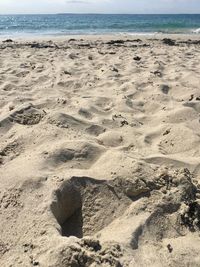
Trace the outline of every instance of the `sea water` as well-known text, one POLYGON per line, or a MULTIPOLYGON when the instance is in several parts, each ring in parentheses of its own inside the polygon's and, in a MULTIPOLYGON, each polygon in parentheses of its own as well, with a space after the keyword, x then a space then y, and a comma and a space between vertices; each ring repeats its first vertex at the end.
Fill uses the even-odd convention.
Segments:
POLYGON ((100 14, 61 14, 49 15, 0 15, 0 36, 21 36, 44 35, 64 35, 97 34, 141 34, 168 33, 172 34, 187 33, 185 34, 192 33, 190 34, 200 33, 200 14, 194 15, 146 15, 100 14))

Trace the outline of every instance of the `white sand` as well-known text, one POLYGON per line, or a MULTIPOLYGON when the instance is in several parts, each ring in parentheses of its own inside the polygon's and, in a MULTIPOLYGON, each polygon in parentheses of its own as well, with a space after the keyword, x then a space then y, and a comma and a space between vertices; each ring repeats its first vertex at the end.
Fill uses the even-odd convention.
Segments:
POLYGON ((158 40, 143 38, 141 42, 134 37, 98 37, 89 37, 65 38, 33 42, 33 40, 0 43, 0 233, 0 266, 6 267, 31 266, 54 267, 68 267, 123 266, 127 267, 166 266, 200 266, 199 246, 200 206, 200 186, 199 182, 200 168, 200 55, 199 51, 200 43, 185 41, 192 37, 183 36, 173 45, 163 44, 162 38, 158 40), (113 39, 126 41, 109 43, 113 39))

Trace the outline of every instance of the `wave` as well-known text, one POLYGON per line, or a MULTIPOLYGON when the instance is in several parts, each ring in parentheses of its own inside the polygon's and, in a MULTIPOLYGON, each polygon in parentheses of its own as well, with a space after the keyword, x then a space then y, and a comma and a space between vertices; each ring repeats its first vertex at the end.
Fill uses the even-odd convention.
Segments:
POLYGON ((191 31, 194 33, 199 34, 200 32, 200 28, 198 28, 194 30, 191 31))
POLYGON ((117 34, 123 35, 134 36, 153 36, 159 33, 157 32, 120 32, 118 33, 114 33, 117 34))

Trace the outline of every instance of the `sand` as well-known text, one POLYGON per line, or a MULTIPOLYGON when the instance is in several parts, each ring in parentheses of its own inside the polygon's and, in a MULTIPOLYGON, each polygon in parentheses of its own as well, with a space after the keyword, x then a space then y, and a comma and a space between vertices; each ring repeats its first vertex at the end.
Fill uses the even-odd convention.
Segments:
POLYGON ((107 36, 79 37, 75 36, 40 40, 1 40, 0 47, 0 266, 7 267, 31 266, 54 267, 106 267, 110 266, 121 267, 200 266, 199 246, 200 212, 200 68, 200 37, 182 36, 165 39, 161 37, 107 36))

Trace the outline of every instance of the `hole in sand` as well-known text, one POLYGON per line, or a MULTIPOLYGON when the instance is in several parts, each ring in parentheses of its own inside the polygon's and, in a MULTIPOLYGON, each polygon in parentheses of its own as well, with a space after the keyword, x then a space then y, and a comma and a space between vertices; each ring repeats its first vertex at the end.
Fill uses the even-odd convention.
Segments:
POLYGON ((99 180, 95 180, 91 178, 83 177, 72 177, 71 179, 63 183, 61 187, 56 191, 51 206, 51 210, 61 227, 61 234, 68 237, 73 236, 80 238, 84 236, 93 235, 100 231, 118 217, 122 215, 130 204, 132 203, 131 199, 126 196, 121 189, 112 185, 112 181, 99 180))
POLYGON ((83 237, 83 232, 82 230, 83 224, 82 209, 80 208, 76 210, 73 215, 69 218, 61 225, 62 229, 62 235, 65 236, 75 236, 80 238, 83 237))

